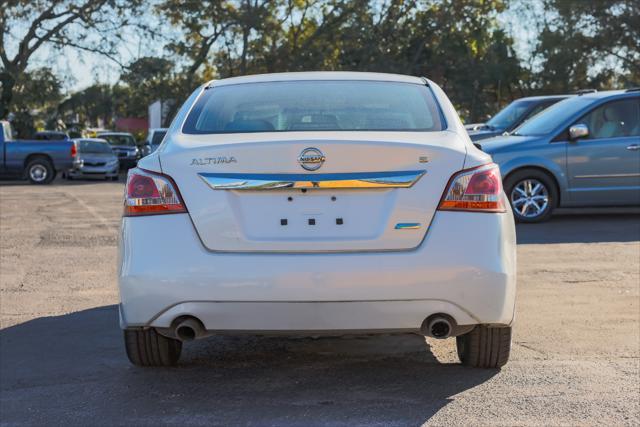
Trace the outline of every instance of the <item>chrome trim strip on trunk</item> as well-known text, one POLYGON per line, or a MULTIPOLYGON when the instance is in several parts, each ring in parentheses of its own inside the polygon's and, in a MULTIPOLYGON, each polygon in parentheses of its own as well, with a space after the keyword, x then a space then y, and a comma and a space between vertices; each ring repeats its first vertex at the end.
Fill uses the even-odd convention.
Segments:
POLYGON ((425 170, 411 171, 383 172, 359 173, 309 174, 253 174, 231 173, 198 173, 199 177, 214 190, 254 190, 303 189, 333 189, 384 188, 408 188, 414 185, 426 172, 425 170))

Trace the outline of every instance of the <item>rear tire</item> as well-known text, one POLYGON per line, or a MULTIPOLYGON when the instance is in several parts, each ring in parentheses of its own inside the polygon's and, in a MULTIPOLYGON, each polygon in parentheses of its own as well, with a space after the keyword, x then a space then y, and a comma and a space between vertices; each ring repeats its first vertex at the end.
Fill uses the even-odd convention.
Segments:
POLYGON ((515 172, 507 177, 504 183, 505 191, 508 197, 515 219, 520 222, 527 223, 534 223, 546 221, 551 217, 553 211, 558 205, 559 196, 554 180, 546 173, 540 170, 534 169, 524 169, 515 172))
POLYGON ((512 327, 489 327, 482 325, 475 327, 472 331, 466 334, 456 337, 457 350, 460 361, 466 366, 482 368, 499 368, 505 365, 509 358, 511 347, 512 327))
POLYGON ((55 171, 51 162, 47 158, 43 157, 37 157, 28 162, 26 169, 26 173, 27 177, 32 184, 49 184, 55 177, 55 171))
POLYGON ((180 357, 182 344, 179 340, 168 338, 157 333, 155 329, 138 329, 134 330, 124 330, 124 339, 127 356, 132 364, 143 367, 167 367, 176 365, 180 357))

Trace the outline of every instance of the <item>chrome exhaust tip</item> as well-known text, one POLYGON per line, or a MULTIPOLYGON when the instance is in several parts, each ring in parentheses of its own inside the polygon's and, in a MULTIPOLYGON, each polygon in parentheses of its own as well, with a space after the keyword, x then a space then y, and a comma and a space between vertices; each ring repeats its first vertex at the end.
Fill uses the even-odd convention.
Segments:
POLYGON ((421 332, 423 335, 438 339, 446 339, 453 335, 456 324, 455 320, 448 315, 444 314, 434 314, 425 319, 421 327, 421 332))
POLYGON ((175 335, 179 340, 184 341, 191 341, 203 336, 204 334, 204 329, 200 321, 195 318, 187 318, 178 324, 175 329, 175 335))
POLYGON ((436 318, 430 322, 428 327, 430 334, 433 338, 442 339, 448 338, 451 335, 452 327, 451 323, 447 320, 443 318, 436 318))

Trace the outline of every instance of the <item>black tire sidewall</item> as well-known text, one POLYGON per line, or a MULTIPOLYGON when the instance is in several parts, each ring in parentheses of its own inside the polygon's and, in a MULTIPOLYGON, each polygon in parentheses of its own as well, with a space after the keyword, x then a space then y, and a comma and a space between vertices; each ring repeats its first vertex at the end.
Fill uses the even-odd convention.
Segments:
POLYGON ((504 183, 504 188, 516 221, 524 223, 533 223, 542 222, 548 220, 557 206, 558 200, 558 192, 554 181, 545 173, 541 171, 533 169, 526 169, 524 170, 518 171, 508 176, 504 183), (546 188, 549 195, 549 202, 547 207, 543 213, 537 217, 529 218, 520 216, 513 208, 511 198, 511 194, 515 186, 520 182, 527 179, 534 179, 542 183, 546 188))
POLYGON ((33 184, 39 185, 43 184, 47 184, 51 182, 55 177, 55 171, 51 163, 48 159, 42 158, 37 158, 32 160, 27 164, 26 171, 27 179, 33 184), (45 168, 47 172, 47 176, 44 180, 40 181, 32 180, 30 172, 33 167, 39 165, 45 168))
POLYGON ((476 368, 489 368, 491 369, 500 368, 508 362, 510 356, 512 344, 512 327, 492 327, 485 325, 477 325, 473 330, 465 334, 456 337, 456 344, 458 356, 462 364, 468 366, 476 368))

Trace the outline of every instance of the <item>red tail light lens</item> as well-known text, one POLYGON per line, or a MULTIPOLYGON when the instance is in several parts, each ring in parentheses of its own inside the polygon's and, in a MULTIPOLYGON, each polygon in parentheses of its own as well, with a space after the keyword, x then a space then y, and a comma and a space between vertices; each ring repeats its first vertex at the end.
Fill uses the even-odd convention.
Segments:
POLYGON ((179 213, 183 213, 187 212, 186 208, 177 190, 175 183, 167 176, 146 171, 138 168, 129 169, 127 180, 125 199, 124 216, 134 216, 164 214, 179 213))
POLYGON ((74 158, 77 156, 77 150, 76 143, 74 142, 72 142, 71 149, 71 157, 74 158))
POLYGON ((502 182, 499 167, 492 163, 471 169, 464 170, 453 176, 446 191, 445 195, 441 201, 439 206, 439 210, 453 210, 487 212, 506 212, 502 189, 502 182))

